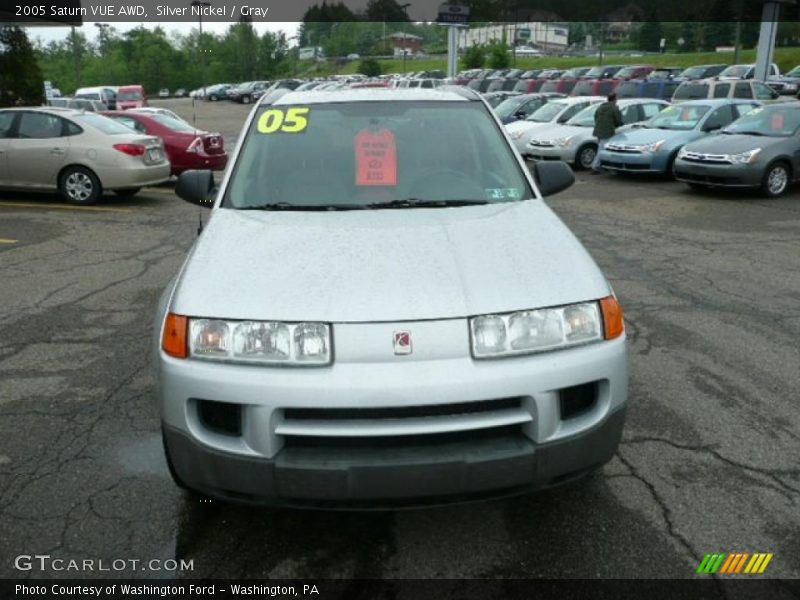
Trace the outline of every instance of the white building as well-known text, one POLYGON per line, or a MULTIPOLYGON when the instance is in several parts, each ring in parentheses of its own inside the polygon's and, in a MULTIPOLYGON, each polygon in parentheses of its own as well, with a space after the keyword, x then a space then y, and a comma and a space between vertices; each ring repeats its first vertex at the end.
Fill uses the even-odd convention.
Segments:
POLYGON ((513 47, 515 36, 520 44, 529 43, 545 51, 558 51, 566 49, 568 45, 569 31, 568 25, 563 23, 547 22, 528 22, 524 23, 501 23, 461 30, 459 40, 459 47, 464 48, 496 41, 501 41, 505 39, 506 43, 513 47), (527 30, 531 33, 529 39, 524 39, 519 30, 527 30))

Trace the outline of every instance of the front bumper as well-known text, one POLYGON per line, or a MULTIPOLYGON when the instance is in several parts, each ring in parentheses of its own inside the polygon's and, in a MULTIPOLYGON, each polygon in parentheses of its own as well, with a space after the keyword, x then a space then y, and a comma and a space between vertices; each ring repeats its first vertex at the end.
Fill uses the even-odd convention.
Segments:
POLYGON ((556 160, 570 163, 575 162, 576 148, 572 147, 554 146, 535 146, 527 145, 524 155, 532 158, 536 160, 556 160))
POLYGON ((622 406, 613 411, 600 424, 588 431, 566 439, 538 445, 525 438, 479 440, 426 447, 372 449, 358 448, 342 449, 332 455, 328 449, 285 449, 274 459, 253 458, 222 452, 203 445, 178 429, 164 427, 164 437, 174 468, 184 482, 198 491, 223 500, 252 504, 304 507, 365 509, 428 505, 513 495, 568 483, 599 468, 613 457, 621 437, 627 408, 622 406))
POLYGON ((298 505, 334 503, 429 504, 478 495, 499 495, 551 486, 597 468, 610 459, 618 444, 627 403, 628 363, 626 337, 555 352, 497 360, 477 360, 459 355, 469 342, 463 321, 412 323, 420 352, 407 357, 380 356, 381 340, 390 339, 395 324, 334 324, 338 361, 325 368, 266 368, 171 358, 156 348, 158 391, 167 447, 177 476, 189 486, 212 496, 261 504, 298 505), (225 435, 204 420, 201 407, 209 402, 235 406, 240 429, 225 435), (594 385, 593 401, 577 414, 565 415, 563 400, 565 390, 594 385), (452 347, 429 359, 421 355, 428 339, 453 340, 452 347))
POLYGON ((601 168, 613 171, 635 173, 666 173, 668 162, 668 158, 659 154, 647 153, 636 154, 638 153, 617 152, 606 150, 600 151, 600 164, 601 168))
POLYGON ((746 165, 716 164, 701 163, 688 161, 678 158, 675 162, 675 176, 677 180, 689 183, 693 183, 711 186, 728 187, 760 187, 764 169, 758 166, 746 165))

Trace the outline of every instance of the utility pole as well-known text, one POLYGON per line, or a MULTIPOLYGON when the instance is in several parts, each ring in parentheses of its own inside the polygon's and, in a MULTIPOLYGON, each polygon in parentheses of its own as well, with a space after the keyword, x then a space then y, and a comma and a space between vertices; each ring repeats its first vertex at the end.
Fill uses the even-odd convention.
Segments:
POLYGON ((407 10, 411 3, 407 3, 399 6, 404 11, 406 18, 406 23, 404 22, 402 36, 403 34, 402 51, 402 71, 404 75, 406 71, 407 40, 406 42, 406 24, 408 19, 408 15, 407 10))

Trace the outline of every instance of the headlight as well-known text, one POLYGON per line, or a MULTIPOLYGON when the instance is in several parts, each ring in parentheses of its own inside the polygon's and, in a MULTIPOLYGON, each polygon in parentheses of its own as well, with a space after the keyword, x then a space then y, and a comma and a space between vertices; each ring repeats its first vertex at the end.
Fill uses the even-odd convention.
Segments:
POLYGON ((515 130, 509 133, 512 140, 517 140, 521 138, 525 131, 521 130, 515 130))
POLYGON ((282 365, 328 365, 331 361, 330 327, 327 323, 296 323, 249 321, 228 321, 208 319, 189 319, 189 355, 193 358, 235 362, 282 365))
POLYGON ((554 145, 561 147, 569 147, 574 137, 575 136, 570 136, 562 138, 561 138, 554 141, 554 145))
POLYGON ((636 147, 639 151, 644 152, 657 152, 664 144, 666 140, 659 140, 659 141, 649 144, 640 145, 636 147))
POLYGON ((750 164, 754 162, 761 151, 761 148, 756 148, 742 153, 730 155, 729 156, 730 161, 735 164, 750 164))
POLYGON ((684 158, 688 153, 688 152, 685 146, 679 150, 677 157, 680 158, 684 158))
POLYGON ((473 357, 478 358, 492 358, 552 350, 604 340, 604 329, 601 317, 600 305, 596 302, 589 302, 561 307, 523 311, 498 315, 477 316, 470 319, 470 325, 473 357))

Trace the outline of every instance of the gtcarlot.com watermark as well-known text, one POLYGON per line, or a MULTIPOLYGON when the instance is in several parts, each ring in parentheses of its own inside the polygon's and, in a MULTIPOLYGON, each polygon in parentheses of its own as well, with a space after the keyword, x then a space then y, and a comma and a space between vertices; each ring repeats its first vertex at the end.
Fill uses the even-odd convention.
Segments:
POLYGON ((38 555, 18 555, 14 561, 14 569, 21 571, 47 571, 71 573, 115 572, 117 573, 143 571, 174 573, 174 572, 194 571, 194 559, 153 559, 147 560, 127 558, 106 559, 98 558, 69 559, 61 558, 54 558, 49 555, 38 555))

